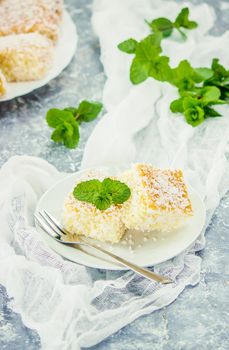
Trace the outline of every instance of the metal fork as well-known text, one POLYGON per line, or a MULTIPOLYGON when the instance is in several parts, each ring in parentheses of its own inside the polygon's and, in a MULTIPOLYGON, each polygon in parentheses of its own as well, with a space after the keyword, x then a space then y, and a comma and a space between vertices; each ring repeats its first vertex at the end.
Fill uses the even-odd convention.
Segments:
POLYGON ((75 241, 68 240, 68 237, 71 237, 71 234, 61 226, 59 222, 49 213, 45 210, 41 210, 43 211, 39 211, 39 217, 36 213, 34 216, 37 222, 42 229, 52 238, 60 243, 71 246, 80 245, 91 247, 111 257, 118 262, 123 265, 127 267, 133 271, 148 279, 153 280, 159 282, 163 284, 168 284, 174 282, 170 278, 155 273, 149 270, 150 269, 143 268, 130 262, 125 259, 110 252, 99 246, 95 243, 83 236, 77 236, 77 240, 75 241))

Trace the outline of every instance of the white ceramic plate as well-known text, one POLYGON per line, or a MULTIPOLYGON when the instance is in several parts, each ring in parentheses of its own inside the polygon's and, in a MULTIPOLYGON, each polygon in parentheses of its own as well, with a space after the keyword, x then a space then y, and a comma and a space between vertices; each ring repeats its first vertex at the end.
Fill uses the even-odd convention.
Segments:
POLYGON ((53 65, 46 75, 43 79, 29 82, 8 83, 6 87, 7 91, 5 95, 1 99, 0 97, 0 102, 10 100, 16 97, 24 95, 31 92, 36 89, 41 87, 47 84, 51 80, 58 76, 63 70, 63 69, 67 67, 71 60, 75 52, 77 44, 77 39, 78 39, 75 25, 72 20, 69 14, 64 10, 63 18, 60 30, 60 34, 58 42, 55 49, 55 53, 53 65))
MULTIPOLYGON (((149 240, 144 240, 145 233, 131 232, 134 237, 134 242, 133 251, 130 251, 129 244, 122 244, 123 240, 117 244, 99 243, 102 247, 141 266, 152 266, 167 260, 179 254, 191 245, 196 239, 200 233, 205 223, 205 208, 197 192, 190 188, 189 193, 193 207, 194 215, 186 226, 169 233, 162 233, 155 231, 147 235, 149 240)), ((37 224, 37 229, 51 248, 59 254, 72 261, 87 266, 97 268, 115 270, 120 270, 123 268, 113 262, 113 260, 99 252, 83 246, 78 249, 66 246, 55 241, 42 231, 37 224)), ((42 209, 46 209, 57 218, 60 219, 64 200, 67 194, 71 191, 75 184, 77 178, 82 175, 82 171, 65 178, 57 183, 42 196, 36 208, 36 212, 42 209)), ((112 171, 105 168, 108 175, 115 173, 113 168, 112 171)), ((130 232, 127 232, 124 241, 126 240, 130 232)))

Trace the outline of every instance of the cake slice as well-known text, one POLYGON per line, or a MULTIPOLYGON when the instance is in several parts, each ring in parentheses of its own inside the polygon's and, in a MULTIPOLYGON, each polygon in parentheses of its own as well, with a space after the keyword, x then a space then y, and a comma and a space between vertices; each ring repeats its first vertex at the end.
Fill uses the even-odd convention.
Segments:
POLYGON ((6 91, 6 81, 4 76, 0 70, 0 97, 4 95, 5 95, 6 91))
POLYGON ((0 36, 6 36, 14 34, 18 34, 36 32, 46 36, 51 40, 56 41, 58 37, 60 21, 61 21, 63 10, 63 0, 0 0, 0 36))
POLYGON ((157 169, 147 164, 134 164, 132 169, 127 171, 122 175, 121 180, 127 184, 131 190, 131 199, 123 204, 123 213, 122 218, 123 222, 128 229, 134 229, 144 231, 150 231, 154 230, 169 231, 174 229, 185 223, 188 218, 192 215, 192 206, 188 194, 187 188, 184 181, 182 171, 180 170, 169 170, 157 169))
POLYGON ((53 61, 54 51, 54 47, 52 42, 44 36, 38 33, 32 33, 28 34, 21 34, 4 37, 0 37, 0 67, 8 82, 15 82, 28 81, 42 79, 50 68, 53 61))
MULTIPOLYGON (((126 230, 126 229, 122 221, 122 205, 111 205, 108 209, 104 210, 100 210, 96 208, 93 204, 87 202, 83 202, 76 199, 73 194, 73 191, 71 191, 64 202, 64 206, 62 218, 63 226, 72 234, 83 235, 103 242, 107 242, 116 243, 120 241, 126 230)), ((100 175, 95 176, 95 175, 87 177, 87 180, 92 179, 99 179, 101 182, 105 177, 100 175)), ((81 182, 86 180, 83 178, 78 181, 76 185, 81 182)))

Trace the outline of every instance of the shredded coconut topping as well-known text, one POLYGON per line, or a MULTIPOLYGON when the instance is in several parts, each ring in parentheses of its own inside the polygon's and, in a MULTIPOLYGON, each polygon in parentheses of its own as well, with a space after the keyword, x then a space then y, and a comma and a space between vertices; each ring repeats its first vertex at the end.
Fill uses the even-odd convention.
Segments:
MULTIPOLYGON (((108 241, 112 243, 118 242, 124 234, 126 229, 122 221, 122 205, 113 205, 102 211, 96 208, 93 204, 77 200, 71 191, 64 202, 63 221, 64 226, 70 233, 75 234, 83 235, 102 241, 108 241)), ((89 171, 76 181, 75 187, 80 182, 91 179, 97 179, 101 181, 108 176, 99 171, 89 171)))
POLYGON ((22 51, 29 48, 31 52, 36 48, 47 48, 53 45, 52 41, 51 41, 44 36, 39 34, 40 33, 31 33, 27 34, 21 34, 11 35, 3 37, 0 37, 0 50, 20 50, 22 51))
POLYGON ((2 0, 0 3, 0 36, 4 36, 12 34, 16 34, 34 32, 38 32, 46 36, 55 41, 57 40, 59 25, 61 18, 63 10, 63 0, 2 0))
POLYGON ((157 169, 150 166, 142 164, 136 165, 136 169, 141 178, 142 183, 146 194, 149 200, 149 207, 154 210, 159 208, 162 210, 170 211, 175 210, 181 210, 187 213, 191 213, 192 209, 190 200, 188 196, 187 188, 184 182, 183 175, 181 170, 171 170, 157 169))
POLYGON ((31 33, 27 34, 18 34, 5 37, 0 37, 0 68, 3 72, 8 82, 17 81, 28 81, 41 79, 46 74, 52 63, 54 52, 54 47, 52 41, 38 33, 31 33))

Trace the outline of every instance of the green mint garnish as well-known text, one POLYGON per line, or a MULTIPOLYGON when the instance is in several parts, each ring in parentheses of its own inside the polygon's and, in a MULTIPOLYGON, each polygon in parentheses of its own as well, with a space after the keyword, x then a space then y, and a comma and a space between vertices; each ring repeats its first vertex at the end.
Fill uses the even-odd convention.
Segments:
POLYGON ((84 122, 89 122, 94 120, 102 110, 102 104, 98 102, 90 102, 85 100, 81 102, 78 107, 76 116, 79 123, 84 122))
POLYGON ((221 115, 210 106, 220 103, 220 91, 217 87, 213 86, 205 86, 207 87, 198 88, 191 90, 193 91, 183 93, 183 97, 180 98, 172 102, 170 106, 171 111, 175 113, 184 113, 185 118, 187 123, 195 127, 203 122, 206 118, 211 117, 217 117, 221 115))
POLYGON ((193 68, 188 60, 182 60, 177 67, 172 68, 169 63, 169 57, 162 55, 161 41, 171 35, 175 28, 186 38, 186 34, 180 28, 193 29, 197 27, 197 23, 189 19, 189 8, 183 8, 176 18, 174 22, 164 17, 157 18, 150 22, 146 21, 152 30, 151 34, 139 41, 132 38, 124 41, 117 46, 123 52, 134 55, 130 68, 130 79, 133 84, 140 84, 150 77, 156 80, 169 83, 177 88, 180 97, 170 103, 170 110, 174 113, 181 113, 184 115, 186 122, 194 127, 201 124, 205 119, 222 116, 211 106, 215 105, 228 103, 229 97, 229 70, 222 66, 217 58, 213 58, 211 68, 205 67, 193 68))
POLYGON ((131 194, 129 187, 126 184, 119 181, 108 178, 105 178, 102 182, 96 179, 81 182, 74 188, 73 193, 74 196, 77 200, 90 203, 94 205, 97 209, 104 210, 108 209, 113 203, 114 205, 121 204, 128 200, 131 194))
POLYGON ((49 110, 46 115, 46 120, 49 126, 55 129, 52 134, 51 137, 53 141, 59 143, 63 143, 66 147, 71 148, 75 148, 78 144, 80 136, 79 129, 79 125, 83 122, 89 122, 95 119, 102 110, 102 104, 98 102, 82 101, 77 108, 73 107, 68 107, 62 110, 54 108, 49 110))
POLYGON ((79 141, 79 126, 72 113, 68 111, 64 111, 57 109, 51 109, 47 112, 46 119, 49 126, 54 128, 55 129, 52 134, 51 137, 54 142, 59 142, 63 143, 66 147, 71 148, 75 148, 77 145, 79 141))
POLYGON ((151 30, 155 33, 160 32, 164 38, 168 37, 172 34, 174 26, 172 22, 169 19, 162 17, 151 21, 151 22, 146 21, 146 23, 150 26, 151 30))
POLYGON ((135 53, 138 43, 135 39, 130 38, 130 39, 127 40, 119 44, 118 47, 120 50, 129 54, 135 53))
POLYGON ((135 41, 134 49, 129 49, 128 44, 134 39, 130 39, 119 44, 118 47, 121 50, 127 53, 134 53, 135 55, 130 68, 130 79, 133 84, 138 84, 142 82, 148 78, 148 77, 152 77, 160 81, 165 81, 171 73, 171 69, 169 66, 169 58, 165 56, 160 56, 161 51, 161 45, 160 47, 162 37, 161 33, 155 33, 148 36, 144 39, 139 42, 135 41))
POLYGON ((221 99, 225 101, 229 99, 229 70, 227 70, 220 64, 219 63, 219 59, 215 58, 212 61, 211 69, 213 73, 213 75, 205 80, 204 85, 207 86, 215 86, 219 88, 221 93, 221 99))
POLYGON ((174 22, 173 22, 167 18, 161 17, 151 21, 152 22, 147 22, 151 29, 154 33, 160 32, 164 38, 171 36, 172 33, 174 28, 178 30, 184 39, 185 37, 186 39, 186 34, 179 28, 192 29, 197 28, 198 24, 194 21, 190 21, 189 18, 189 10, 186 6, 186 8, 183 8, 176 18, 174 22))

